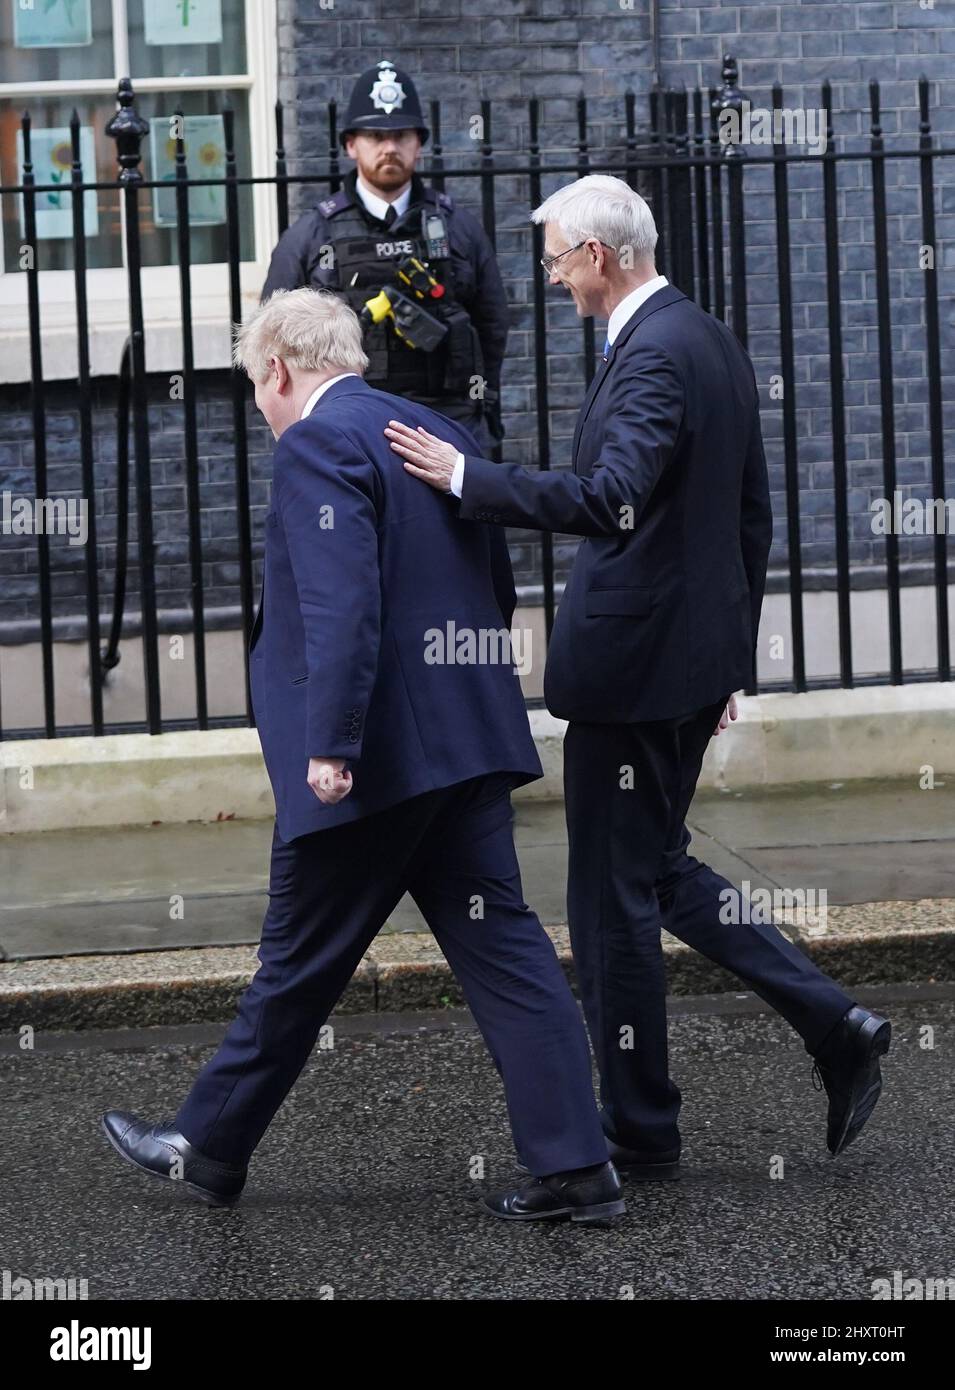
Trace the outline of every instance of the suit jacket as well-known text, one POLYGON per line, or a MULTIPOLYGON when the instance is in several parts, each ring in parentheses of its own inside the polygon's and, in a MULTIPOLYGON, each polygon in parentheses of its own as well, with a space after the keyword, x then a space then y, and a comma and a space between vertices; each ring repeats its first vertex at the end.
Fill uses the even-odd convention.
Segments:
MULTIPOLYGON (((274 454, 272 506, 266 518, 263 596, 251 636, 250 678, 255 716, 275 800, 279 835, 286 840, 374 813, 417 795, 489 773, 507 773, 513 786, 542 776, 513 659, 470 664, 433 658, 468 652, 460 631, 500 633, 509 629, 516 598, 503 531, 478 523, 462 523, 444 498, 408 474, 382 432, 393 417, 453 439, 462 451, 478 451, 468 431, 421 406, 373 389, 356 376, 330 386, 308 417, 283 432, 274 454), (355 777, 352 793, 335 807, 323 806, 305 782, 311 756, 345 758, 355 777)), ((484 657, 507 655, 500 643, 488 637, 484 657)))
POLYGON ((756 639, 772 534, 772 516, 754 373, 749 357, 731 330, 670 285, 651 295, 625 325, 593 381, 581 411, 574 442, 572 471, 535 471, 466 455, 460 517, 583 536, 556 618, 545 671, 544 697, 553 714, 572 720, 599 723, 665 719, 691 713, 752 682, 756 639))

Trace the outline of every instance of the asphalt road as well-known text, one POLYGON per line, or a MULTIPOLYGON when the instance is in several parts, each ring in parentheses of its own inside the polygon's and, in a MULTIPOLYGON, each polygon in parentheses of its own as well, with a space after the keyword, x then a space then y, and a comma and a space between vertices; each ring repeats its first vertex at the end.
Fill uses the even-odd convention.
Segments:
POLYGON ((952 1148, 955 1108, 955 986, 867 993, 895 1023, 882 1101, 861 1140, 835 1162, 824 1145, 825 1098, 810 1086, 810 1062, 797 1037, 748 996, 672 1001, 672 1069, 684 1095, 685 1176, 681 1182, 631 1187, 628 1215, 606 1229, 503 1223, 481 1215, 478 1194, 515 1176, 503 1101, 496 1074, 466 1016, 342 1019, 333 1049, 316 1053, 256 1153, 242 1202, 234 1210, 209 1210, 168 1185, 139 1175, 113 1154, 99 1128, 100 1112, 115 1105, 156 1119, 171 1114, 222 1030, 216 1027, 38 1038, 31 1052, 9 1035, 0 1041, 0 1268, 18 1276, 87 1279, 89 1299, 623 1299, 870 1299, 875 1279, 955 1277, 955 1189, 952 1148))

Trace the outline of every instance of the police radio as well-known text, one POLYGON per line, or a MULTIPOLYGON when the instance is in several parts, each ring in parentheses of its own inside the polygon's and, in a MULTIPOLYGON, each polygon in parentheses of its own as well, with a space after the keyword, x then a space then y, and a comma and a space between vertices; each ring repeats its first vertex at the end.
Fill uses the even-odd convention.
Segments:
POLYGON ((426 207, 422 211, 422 235, 426 248, 426 259, 431 260, 438 260, 450 258, 450 245, 445 221, 440 212, 426 207))

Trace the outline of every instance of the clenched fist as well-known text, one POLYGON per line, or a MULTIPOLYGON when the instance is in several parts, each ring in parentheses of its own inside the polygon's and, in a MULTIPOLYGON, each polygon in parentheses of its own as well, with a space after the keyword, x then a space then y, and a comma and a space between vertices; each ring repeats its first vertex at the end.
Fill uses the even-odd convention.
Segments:
POLYGON ((351 772, 345 771, 345 759, 336 759, 310 758, 307 781, 310 787, 321 802, 326 805, 336 805, 352 791, 353 781, 351 772))

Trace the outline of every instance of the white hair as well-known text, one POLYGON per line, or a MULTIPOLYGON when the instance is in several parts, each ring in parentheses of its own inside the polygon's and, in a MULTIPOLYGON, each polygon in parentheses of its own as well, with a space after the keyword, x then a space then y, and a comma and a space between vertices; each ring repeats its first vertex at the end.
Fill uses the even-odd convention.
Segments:
POLYGON ((531 213, 535 225, 554 221, 571 246, 594 237, 620 254, 627 247, 634 261, 646 260, 653 261, 658 235, 652 212, 646 201, 623 180, 609 175, 591 174, 559 189, 531 213))
POLYGON ((275 357, 302 371, 323 371, 333 368, 362 374, 369 364, 362 346, 362 332, 358 317, 346 302, 333 293, 304 287, 291 290, 276 290, 242 325, 236 325, 233 355, 236 366, 244 369, 253 381, 262 382, 268 375, 270 358, 275 357))

